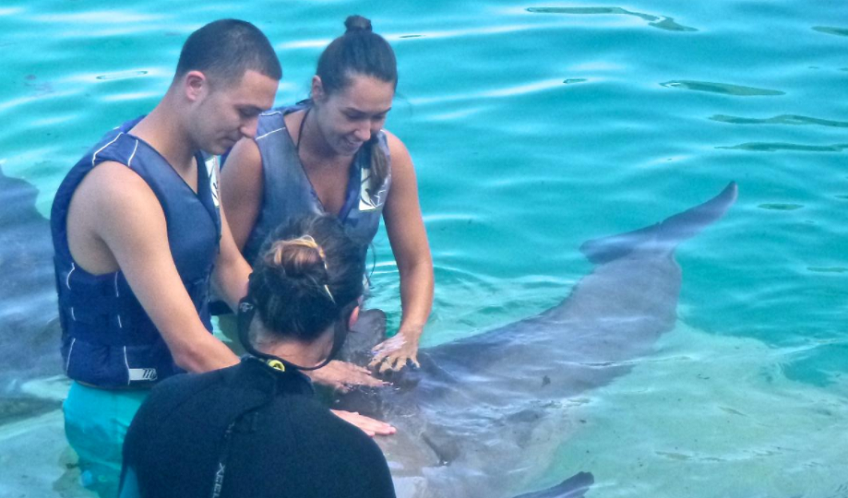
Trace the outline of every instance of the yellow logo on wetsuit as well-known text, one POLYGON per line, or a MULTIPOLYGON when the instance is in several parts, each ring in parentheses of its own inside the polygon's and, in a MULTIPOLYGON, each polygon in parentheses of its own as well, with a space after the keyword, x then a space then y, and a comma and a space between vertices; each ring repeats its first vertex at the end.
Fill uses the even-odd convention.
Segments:
POLYGON ((273 360, 267 360, 266 363, 269 366, 274 369, 284 372, 286 371, 285 365, 281 361, 272 359, 273 360))

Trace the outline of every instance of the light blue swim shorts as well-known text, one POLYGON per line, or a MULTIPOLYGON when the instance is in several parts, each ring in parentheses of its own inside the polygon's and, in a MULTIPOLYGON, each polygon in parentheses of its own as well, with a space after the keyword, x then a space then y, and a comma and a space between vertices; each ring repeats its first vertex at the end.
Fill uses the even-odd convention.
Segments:
POLYGON ((109 390, 90 387, 74 382, 64 403, 65 432, 68 441, 79 457, 82 485, 95 492, 102 498, 117 498, 122 462, 122 445, 133 417, 148 394, 150 390, 109 390))

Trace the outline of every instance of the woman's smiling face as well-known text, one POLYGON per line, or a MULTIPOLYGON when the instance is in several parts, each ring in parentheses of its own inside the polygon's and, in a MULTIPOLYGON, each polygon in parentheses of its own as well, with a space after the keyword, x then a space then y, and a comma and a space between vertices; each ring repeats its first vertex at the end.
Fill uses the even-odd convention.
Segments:
POLYGON ((351 156, 376 133, 383 128, 387 114, 391 108, 395 90, 395 82, 387 82, 367 75, 355 74, 349 77, 348 84, 344 89, 328 95, 324 91, 319 78, 313 80, 313 99, 315 103, 318 126, 327 145, 338 155, 351 156))

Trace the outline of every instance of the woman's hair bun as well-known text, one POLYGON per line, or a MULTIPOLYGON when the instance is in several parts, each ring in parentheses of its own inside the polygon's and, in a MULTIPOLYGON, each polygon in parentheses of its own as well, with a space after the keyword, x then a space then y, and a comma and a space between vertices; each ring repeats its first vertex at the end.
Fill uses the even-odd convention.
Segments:
POLYGON ((346 33, 348 33, 360 30, 371 32, 372 28, 371 21, 364 17, 357 15, 351 15, 345 20, 346 33))
POLYGON ((277 268, 282 270, 282 275, 292 279, 309 278, 318 281, 327 280, 327 270, 324 252, 311 236, 304 236, 297 239, 275 241, 266 255, 266 265, 270 268, 277 268))
POLYGON ((264 330, 273 336, 312 341, 336 321, 348 319, 342 313, 356 305, 357 299, 363 294, 364 248, 350 239, 340 221, 334 215, 311 215, 295 219, 275 230, 264 244, 260 255, 255 261, 249 283, 248 295, 255 303, 257 312, 264 330))

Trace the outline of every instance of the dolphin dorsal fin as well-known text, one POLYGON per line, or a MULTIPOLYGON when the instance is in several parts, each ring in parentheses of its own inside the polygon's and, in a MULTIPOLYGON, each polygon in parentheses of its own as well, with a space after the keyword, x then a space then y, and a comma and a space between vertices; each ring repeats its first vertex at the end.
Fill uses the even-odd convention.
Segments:
POLYGON ((602 264, 626 256, 638 248, 648 248, 662 251, 671 252, 682 242, 692 237, 714 222, 721 218, 738 197, 738 188, 736 182, 731 182, 720 194, 704 203, 668 218, 660 223, 629 232, 587 241, 579 249, 593 264, 602 264))
POLYGON ((590 240, 581 245, 580 250, 587 258, 591 262, 597 265, 606 263, 626 256, 632 252, 635 248, 645 245, 649 240, 654 240, 656 229, 661 224, 656 224, 651 226, 630 232, 590 240))

